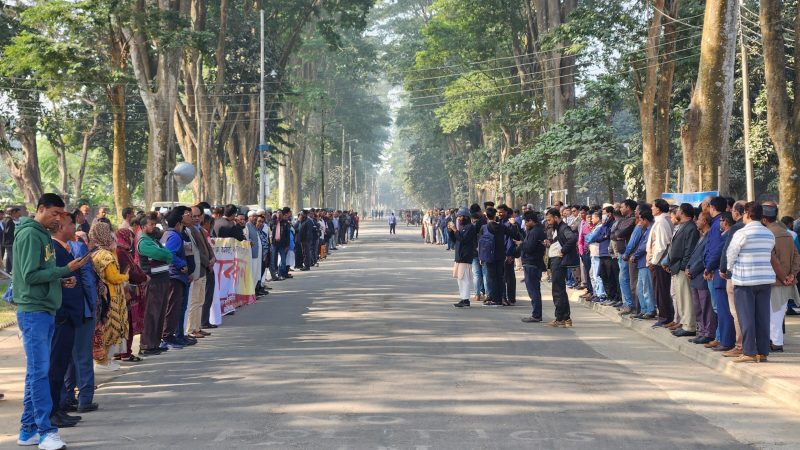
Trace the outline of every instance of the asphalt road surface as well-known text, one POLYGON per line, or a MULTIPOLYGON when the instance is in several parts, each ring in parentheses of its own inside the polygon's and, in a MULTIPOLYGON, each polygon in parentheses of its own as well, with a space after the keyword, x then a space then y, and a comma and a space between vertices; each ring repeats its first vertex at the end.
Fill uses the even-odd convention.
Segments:
MULTIPOLYGON (((362 449, 614 449, 683 449, 800 448, 800 423, 798 411, 745 388, 582 307, 573 305, 574 329, 552 329, 518 320, 530 312, 523 284, 519 284, 519 307, 454 309, 458 287, 451 277, 452 253, 420 242, 418 229, 400 225, 394 237, 383 224, 365 224, 358 241, 337 253, 319 268, 275 285, 275 293, 225 319, 225 325, 196 346, 147 359, 99 388, 96 398, 102 410, 85 414, 79 427, 61 431, 70 448, 164 449, 189 448, 362 449)), ((552 318, 552 302, 545 296, 545 318, 552 318)))

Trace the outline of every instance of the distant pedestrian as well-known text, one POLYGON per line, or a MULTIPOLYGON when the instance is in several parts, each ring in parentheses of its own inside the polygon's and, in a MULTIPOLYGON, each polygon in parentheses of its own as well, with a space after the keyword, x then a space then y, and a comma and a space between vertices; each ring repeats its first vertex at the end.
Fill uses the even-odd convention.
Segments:
POLYGON ((391 214, 388 220, 390 231, 389 229, 390 234, 396 234, 396 228, 397 220, 393 212, 391 214))
POLYGON ((460 301, 453 306, 460 308, 470 306, 470 296, 473 288, 472 283, 472 261, 476 257, 478 244, 477 237, 478 230, 475 224, 476 220, 470 221, 469 212, 466 208, 462 208, 457 215, 456 222, 451 222, 447 224, 447 228, 448 237, 454 242, 455 254, 453 273, 453 277, 457 280, 459 289, 460 301))

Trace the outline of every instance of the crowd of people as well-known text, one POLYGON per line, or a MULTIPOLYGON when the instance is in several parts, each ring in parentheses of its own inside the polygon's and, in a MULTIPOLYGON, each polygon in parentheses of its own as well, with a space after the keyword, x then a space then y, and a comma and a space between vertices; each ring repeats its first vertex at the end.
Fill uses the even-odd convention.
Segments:
POLYGON ((780 217, 776 202, 747 202, 719 196, 711 198, 696 207, 690 204, 671 205, 662 198, 651 203, 628 201, 600 206, 565 206, 558 201, 542 215, 529 204, 518 210, 491 202, 460 209, 428 211, 423 220, 422 233, 425 243, 443 245, 455 252, 453 275, 457 280, 460 296, 457 308, 469 307, 474 300, 490 306, 513 306, 516 302, 516 271, 521 269, 532 306, 532 314, 521 319, 525 323, 543 322, 541 282, 545 278, 551 285, 556 317, 545 324, 550 327, 572 327, 567 289, 583 290, 582 299, 618 309, 619 314, 635 320, 654 320, 653 328, 668 328, 676 338, 688 337, 690 341, 738 362, 766 362, 770 352, 783 352, 785 315, 795 313, 789 304, 798 300, 797 276, 800 271, 799 221, 789 216, 780 217))
POLYGON ((69 412, 87 413, 100 408, 94 400, 95 372, 119 370, 121 362, 132 363, 197 344, 213 334, 207 330, 217 328, 211 321, 215 287, 215 239, 229 238, 249 242, 255 295, 267 295, 271 283, 293 278, 292 271, 308 271, 331 253, 358 236, 359 217, 356 212, 315 209, 295 213, 288 207, 275 211, 244 211, 234 205, 213 208, 207 203, 148 212, 124 208, 119 226, 114 228, 105 208, 100 208, 94 218, 90 218, 87 204, 69 213, 62 198, 49 192, 38 200, 34 216, 23 217, 20 208, 10 208, 1 222, 4 270, 13 274, 10 297, 16 306, 17 321, 26 358, 26 373, 19 445, 51 449, 66 448, 57 428, 74 427, 82 418, 69 412), (140 335, 138 352, 133 350, 134 335, 140 335))

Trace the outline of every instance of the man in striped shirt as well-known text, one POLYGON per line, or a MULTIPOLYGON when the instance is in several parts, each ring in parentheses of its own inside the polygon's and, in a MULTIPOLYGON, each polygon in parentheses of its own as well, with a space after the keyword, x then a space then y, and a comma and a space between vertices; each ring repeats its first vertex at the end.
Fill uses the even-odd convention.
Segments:
POLYGON ((743 338, 743 354, 734 362, 766 362, 770 349, 770 299, 771 285, 775 280, 775 274, 771 262, 772 251, 775 245, 775 238, 772 232, 762 225, 763 209, 761 205, 754 202, 750 202, 745 205, 744 220, 745 226, 732 236, 727 252, 728 268, 732 268, 735 302, 743 338))

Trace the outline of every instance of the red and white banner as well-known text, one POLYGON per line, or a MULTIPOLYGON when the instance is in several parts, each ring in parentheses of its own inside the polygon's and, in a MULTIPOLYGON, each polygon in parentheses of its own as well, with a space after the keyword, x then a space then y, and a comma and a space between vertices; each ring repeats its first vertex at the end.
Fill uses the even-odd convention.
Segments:
POLYGON ((219 238, 213 240, 215 253, 217 258, 214 269, 215 283, 214 303, 211 310, 210 322, 215 325, 219 325, 222 321, 222 316, 230 313, 242 306, 255 303, 256 299, 251 264, 251 250, 249 241, 238 241, 232 238, 219 238))

